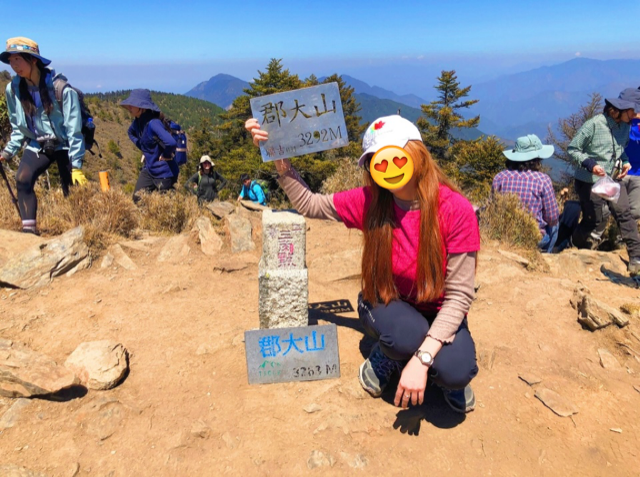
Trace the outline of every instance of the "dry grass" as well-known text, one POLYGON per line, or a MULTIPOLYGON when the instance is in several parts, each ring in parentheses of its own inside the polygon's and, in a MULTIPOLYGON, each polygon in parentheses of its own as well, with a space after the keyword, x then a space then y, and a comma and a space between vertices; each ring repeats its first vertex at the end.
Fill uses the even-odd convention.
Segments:
MULTIPOLYGON (((59 235, 72 228, 82 225, 85 230, 85 241, 94 254, 123 238, 133 238, 139 229, 166 234, 178 234, 191 227, 199 215, 211 215, 200 209, 195 196, 187 196, 175 191, 164 194, 143 194, 138 208, 131 200, 131 195, 116 187, 105 193, 101 191, 97 183, 91 183, 84 187, 72 187, 69 197, 65 198, 59 188, 48 190, 37 184, 36 189, 38 200, 38 229, 43 236, 59 235)), ((0 228, 21 231, 21 221, 4 183, 0 187, 0 228)), ((15 194, 15 184, 10 176, 11 185, 15 194)))
POLYGON ((359 187, 363 185, 363 171, 352 158, 341 158, 336 171, 324 181, 321 190, 322 194, 331 194, 359 187))
POLYGON ((183 194, 176 191, 171 191, 165 194, 153 193, 149 194, 142 193, 140 202, 138 203, 140 212, 140 227, 146 230, 166 234, 178 234, 192 227, 196 219, 201 215, 211 215, 202 211, 198 205, 196 196, 183 194))
POLYGON ((640 304, 636 303, 625 303, 620 306, 621 310, 626 313, 633 316, 640 318, 640 304))
POLYGON ((536 250, 541 237, 537 222, 533 216, 523 208, 518 197, 512 194, 498 194, 489 201, 487 205, 480 213, 480 229, 485 237, 513 247, 528 250, 536 250))

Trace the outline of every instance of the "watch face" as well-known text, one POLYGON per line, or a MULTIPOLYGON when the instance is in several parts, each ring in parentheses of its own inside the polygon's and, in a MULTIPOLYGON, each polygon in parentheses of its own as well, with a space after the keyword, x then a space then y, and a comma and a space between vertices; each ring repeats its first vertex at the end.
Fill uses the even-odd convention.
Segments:
POLYGON ((430 366, 433 360, 432 356, 427 352, 422 352, 424 353, 421 353, 420 359, 422 363, 430 366))

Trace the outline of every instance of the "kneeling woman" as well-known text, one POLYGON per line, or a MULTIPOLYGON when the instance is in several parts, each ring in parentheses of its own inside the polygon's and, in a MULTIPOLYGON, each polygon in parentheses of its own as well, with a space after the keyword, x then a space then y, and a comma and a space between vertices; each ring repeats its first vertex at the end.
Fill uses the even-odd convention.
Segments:
MULTIPOLYGON (((422 404, 428 377, 443 389, 446 402, 457 412, 473 411, 475 398, 469 384, 478 372, 474 343, 468 330, 466 316, 473 298, 476 254, 480 247, 478 225, 472 206, 445 177, 422 142, 420 132, 411 122, 398 116, 387 116, 374 121, 363 137, 363 153, 358 164, 364 168, 366 186, 330 195, 313 194, 287 159, 275 161, 279 182, 298 211, 307 217, 340 220, 349 228, 358 228, 364 232, 364 247, 362 259, 362 290, 358 302, 358 309, 365 331, 378 341, 368 358, 360 367, 359 378, 363 388, 375 397, 380 396, 394 374, 402 373, 395 395, 395 405, 422 404), (387 145, 403 149, 413 160, 413 172, 409 181, 401 187, 391 188, 378 179, 374 180, 370 171, 395 167, 408 174, 412 164, 403 158, 385 161, 373 156, 387 145)), ((252 133, 255 144, 268 139, 268 133, 262 131, 256 119, 249 119, 244 126, 252 133)))
POLYGON ((155 191, 163 192, 172 188, 178 177, 179 167, 173 159, 177 144, 175 140, 164 125, 165 117, 158 106, 152 100, 149 90, 143 89, 137 89, 132 91, 128 98, 120 102, 120 106, 125 107, 134 118, 128 132, 130 139, 143 154, 143 166, 134 190, 133 197, 134 203, 140 199, 138 192, 143 189, 150 192, 155 191))
POLYGON ((56 100, 54 84, 55 73, 46 67, 51 61, 40 56, 38 44, 27 38, 17 37, 8 40, 6 50, 0 56, 0 61, 9 64, 17 74, 6 87, 6 101, 12 130, 10 139, 1 155, 0 160, 9 160, 20 151, 25 142, 27 146, 22 155, 16 175, 17 198, 24 232, 37 234, 36 218, 37 214, 37 200, 34 187, 37 180, 54 162, 58 165, 63 193, 67 197, 72 178, 72 163, 74 169, 73 173, 82 176, 82 180, 86 181, 80 171, 85 153, 78 93, 71 88, 64 88, 60 103, 56 100))

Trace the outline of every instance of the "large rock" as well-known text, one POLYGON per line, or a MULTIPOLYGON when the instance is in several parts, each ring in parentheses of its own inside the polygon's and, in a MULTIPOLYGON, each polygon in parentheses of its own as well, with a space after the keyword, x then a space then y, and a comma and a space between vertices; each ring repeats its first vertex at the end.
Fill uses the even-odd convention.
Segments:
POLYGON ((214 201, 205 205, 212 213, 216 218, 221 219, 229 215, 234 212, 235 206, 228 202, 214 201))
POLYGON ((0 339, 0 395, 8 397, 29 397, 56 393, 63 389, 79 384, 79 381, 74 374, 66 368, 57 364, 53 359, 43 354, 36 352, 9 340, 0 339))
POLYGON ((226 221, 231 241, 231 249, 233 253, 253 250, 255 249, 255 245, 252 239, 252 228, 250 220, 236 214, 234 214, 226 217, 226 221))
POLYGON ((127 270, 134 270, 138 268, 131 258, 127 255, 119 244, 116 244, 110 247, 109 251, 115 262, 123 268, 127 270))
POLYGON ((66 367, 75 373, 82 383, 88 388, 96 390, 106 390, 115 387, 124 377, 128 369, 128 353, 122 344, 106 340, 81 343, 68 358, 65 363, 66 367))
POLYGON ((261 211, 270 210, 270 208, 257 203, 250 200, 244 200, 240 201, 241 205, 247 209, 253 211, 261 211))
POLYGON ((57 237, 47 240, 29 234, 0 230, 0 275, 0 285, 15 287, 24 289, 46 285, 55 277, 65 274, 72 274, 79 270, 88 268, 91 263, 88 246, 84 243, 84 232, 82 227, 77 227, 57 237))
POLYGON ((572 305, 578 312, 578 321, 583 325, 593 331, 603 328, 613 323, 621 327, 628 325, 629 321, 621 312, 591 297, 586 290, 576 289, 571 300, 572 305))
POLYGON ((197 230, 202 252, 206 255, 213 256, 218 255, 218 253, 221 249, 223 245, 223 241, 214 230, 210 220, 206 217, 202 216, 195 221, 194 229, 197 230))
POLYGON ((182 234, 169 238, 162 249, 157 259, 159 262, 180 263, 189 255, 191 249, 188 243, 188 235, 182 234))

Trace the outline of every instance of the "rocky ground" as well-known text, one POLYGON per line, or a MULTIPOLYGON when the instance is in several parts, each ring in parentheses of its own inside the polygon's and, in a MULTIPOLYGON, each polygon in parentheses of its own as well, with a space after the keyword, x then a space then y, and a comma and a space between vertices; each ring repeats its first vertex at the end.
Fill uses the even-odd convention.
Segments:
MULTIPOLYGON (((361 390, 356 373, 368 347, 355 313, 311 315, 312 322, 337 324, 342 377, 336 380, 249 386, 247 381, 243 331, 258 327, 258 262, 261 249, 233 254, 228 242, 213 256, 203 254, 194 237, 179 239, 170 260, 166 260, 167 237, 153 237, 120 246, 130 263, 116 251, 111 259, 34 289, 0 289, 0 337, 49 356, 62 365, 81 342, 108 340, 123 344, 129 352, 130 371, 121 384, 113 389, 66 392, 52 398, 14 399, 0 396, 0 474, 63 476, 160 476, 349 474, 394 475, 533 475, 640 476, 640 320, 625 314, 630 323, 622 329, 614 324, 594 332, 583 328, 570 301, 577 286, 589 290, 588 295, 618 310, 623 303, 640 303, 640 292, 634 282, 624 279, 624 261, 618 254, 570 251, 547 258, 548 271, 529 271, 524 260, 485 243, 478 262, 478 292, 468 320, 477 345, 480 373, 473 383, 478 403, 476 411, 464 417, 449 410, 437 389, 429 387, 425 405, 402 411, 392 405, 392 393, 374 400, 361 390)), ((346 299, 355 305, 359 287, 360 234, 335 223, 309 220, 307 238, 310 303, 346 299)), ((260 243, 259 231, 254 231, 254 240, 260 243)))

